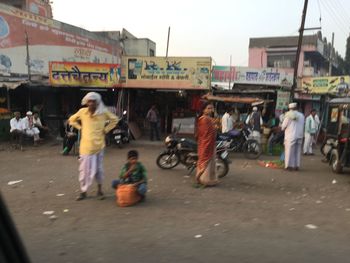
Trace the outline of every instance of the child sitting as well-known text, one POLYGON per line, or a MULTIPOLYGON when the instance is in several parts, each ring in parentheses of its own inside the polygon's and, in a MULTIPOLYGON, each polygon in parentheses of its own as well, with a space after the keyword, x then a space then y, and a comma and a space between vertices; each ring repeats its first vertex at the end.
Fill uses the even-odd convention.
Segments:
POLYGON ((122 168, 118 179, 112 181, 112 188, 116 189, 117 188, 119 184, 133 184, 137 187, 137 191, 140 196, 141 196, 141 200, 143 200, 147 191, 147 177, 146 170, 140 161, 139 163, 138 160, 138 152, 135 150, 130 150, 127 155, 127 162, 122 168))

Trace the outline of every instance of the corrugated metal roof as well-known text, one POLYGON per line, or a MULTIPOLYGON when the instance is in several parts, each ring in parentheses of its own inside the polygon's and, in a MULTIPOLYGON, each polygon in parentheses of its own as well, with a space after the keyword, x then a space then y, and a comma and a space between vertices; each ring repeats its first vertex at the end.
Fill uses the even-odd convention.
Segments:
MULTIPOLYGON (((276 47, 292 47, 297 46, 298 42, 298 36, 289 36, 287 37, 272 37, 254 38, 250 38, 249 44, 249 48, 276 47)), ((317 41, 318 37, 317 35, 308 35, 303 37, 303 45, 317 45, 317 41)))

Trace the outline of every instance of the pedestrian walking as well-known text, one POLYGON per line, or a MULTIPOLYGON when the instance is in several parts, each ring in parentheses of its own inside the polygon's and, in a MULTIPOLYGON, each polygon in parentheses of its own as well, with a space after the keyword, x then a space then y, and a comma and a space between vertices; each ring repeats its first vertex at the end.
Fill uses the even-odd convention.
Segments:
POLYGON ((289 103, 289 111, 285 115, 284 122, 283 120, 282 128, 285 132, 284 142, 285 148, 285 169, 290 171, 294 170, 299 171, 300 165, 302 142, 304 134, 304 119, 305 119, 303 114, 297 111, 297 103, 289 103))
POLYGON ((305 124, 305 137, 304 141, 303 154, 306 155, 313 155, 313 144, 315 140, 315 137, 317 132, 318 124, 315 118, 316 114, 316 110, 314 109, 312 109, 309 115, 306 119, 305 124))
POLYGON ((159 121, 159 113, 156 107, 156 105, 152 105, 151 109, 148 112, 146 117, 150 124, 151 131, 150 132, 150 140, 153 141, 155 136, 156 140, 160 140, 158 125, 159 121))
POLYGON ((81 137, 79 153, 80 153, 79 160, 79 178, 81 194, 75 199, 78 201, 85 199, 87 196, 87 191, 94 178, 96 179, 98 186, 97 196, 101 199, 104 199, 104 195, 102 191, 102 184, 104 177, 103 166, 103 162, 105 143, 105 135, 117 125, 119 119, 115 115, 108 111, 102 101, 100 94, 93 92, 89 92, 82 100, 82 105, 87 105, 87 107, 81 108, 79 111, 69 118, 69 124, 81 131, 81 137))

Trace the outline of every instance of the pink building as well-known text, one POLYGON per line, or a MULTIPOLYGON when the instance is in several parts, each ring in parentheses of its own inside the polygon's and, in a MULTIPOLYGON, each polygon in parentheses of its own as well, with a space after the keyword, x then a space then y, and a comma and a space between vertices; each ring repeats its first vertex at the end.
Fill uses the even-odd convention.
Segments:
MULTIPOLYGON (((274 37, 254 38, 250 38, 249 49, 249 67, 256 68, 278 68, 283 71, 293 74, 298 40, 298 36, 293 36, 291 37, 274 37)), ((328 75, 329 63, 329 55, 331 51, 330 45, 327 43, 326 39, 322 40, 322 36, 320 32, 317 34, 304 36, 300 57, 298 71, 298 77, 307 76, 324 76, 328 75)), ((332 69, 332 73, 338 73, 338 67, 337 62, 333 58, 332 69)), ((333 50, 333 54, 335 54, 334 49, 333 50)))

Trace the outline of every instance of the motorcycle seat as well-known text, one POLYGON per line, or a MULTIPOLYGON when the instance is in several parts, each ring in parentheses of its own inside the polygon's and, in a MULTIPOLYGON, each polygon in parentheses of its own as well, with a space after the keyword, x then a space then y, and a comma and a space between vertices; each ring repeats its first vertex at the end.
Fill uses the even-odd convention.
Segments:
POLYGON ((198 149, 197 148, 197 142, 193 140, 185 138, 183 138, 179 141, 181 142, 181 146, 184 148, 198 149))
POLYGON ((217 138, 218 140, 223 141, 228 141, 232 138, 226 133, 222 133, 224 134, 219 134, 217 138))

